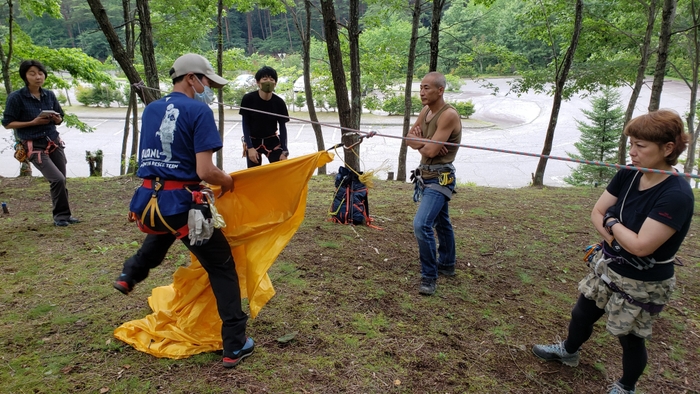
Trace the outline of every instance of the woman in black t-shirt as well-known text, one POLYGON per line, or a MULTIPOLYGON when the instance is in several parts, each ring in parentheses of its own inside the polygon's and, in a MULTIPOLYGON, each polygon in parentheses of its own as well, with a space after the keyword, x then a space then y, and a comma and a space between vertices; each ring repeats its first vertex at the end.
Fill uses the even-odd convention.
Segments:
POLYGON ((547 361, 558 361, 570 366, 578 365, 581 345, 589 339, 595 322, 607 312, 607 330, 619 338, 623 351, 622 364, 623 376, 611 385, 608 393, 634 393, 635 387, 647 364, 645 340, 651 338, 653 321, 670 298, 675 286, 674 264, 675 256, 689 229, 694 207, 694 198, 690 185, 684 178, 669 174, 689 142, 689 135, 684 132, 683 122, 676 112, 668 110, 661 110, 631 119, 624 131, 630 140, 630 156, 635 167, 660 171, 622 169, 617 173, 593 208, 591 219, 597 231, 605 240, 599 245, 595 245, 588 258, 592 272, 579 283, 580 296, 573 310, 566 340, 551 345, 534 345, 533 354, 547 361))

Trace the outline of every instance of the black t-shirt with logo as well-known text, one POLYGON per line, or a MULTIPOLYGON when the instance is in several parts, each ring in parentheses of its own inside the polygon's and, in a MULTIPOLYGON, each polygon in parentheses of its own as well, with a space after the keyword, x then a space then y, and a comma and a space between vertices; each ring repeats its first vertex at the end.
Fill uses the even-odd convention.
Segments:
MULTIPOLYGON (((606 190, 618 199, 616 203, 620 221, 626 227, 637 234, 647 218, 655 220, 677 230, 669 239, 650 255, 657 261, 665 261, 672 258, 680 247, 689 229, 694 208, 694 196, 688 182, 682 177, 672 175, 660 183, 648 189, 640 191, 639 186, 642 173, 636 170, 622 169, 613 177, 606 190)), ((609 268, 621 275, 633 279, 647 281, 658 281, 670 278, 674 275, 674 263, 658 264, 647 270, 639 270, 627 264, 611 263, 609 268)))

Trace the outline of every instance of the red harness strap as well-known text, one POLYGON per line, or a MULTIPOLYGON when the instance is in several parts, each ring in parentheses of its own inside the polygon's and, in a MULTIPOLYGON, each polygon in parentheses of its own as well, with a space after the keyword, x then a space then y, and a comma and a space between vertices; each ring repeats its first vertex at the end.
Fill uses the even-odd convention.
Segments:
POLYGON ((46 153, 47 155, 51 154, 54 150, 58 148, 58 145, 47 137, 48 141, 47 147, 43 150, 35 150, 33 144, 33 140, 26 140, 27 148, 27 160, 30 160, 32 155, 36 154, 37 156, 38 163, 42 163, 41 153, 46 153))
POLYGON ((154 182, 161 185, 161 187, 156 189, 159 191, 162 190, 174 190, 183 189, 189 187, 198 186, 199 184, 198 182, 190 181, 164 180, 144 179, 142 186, 150 189, 154 189, 154 182))
POLYGON ((157 216, 162 224, 174 235, 179 239, 188 235, 188 223, 178 229, 173 229, 165 220, 161 214, 158 205, 156 196, 159 191, 166 190, 173 190, 186 189, 191 192, 188 187, 198 187, 200 183, 191 181, 163 180, 157 179, 144 179, 142 186, 143 187, 153 190, 153 194, 148 204, 140 217, 132 212, 129 213, 129 221, 136 221, 139 228, 142 232, 149 234, 167 234, 167 232, 153 230, 157 216), (150 218, 149 225, 143 223, 150 218))

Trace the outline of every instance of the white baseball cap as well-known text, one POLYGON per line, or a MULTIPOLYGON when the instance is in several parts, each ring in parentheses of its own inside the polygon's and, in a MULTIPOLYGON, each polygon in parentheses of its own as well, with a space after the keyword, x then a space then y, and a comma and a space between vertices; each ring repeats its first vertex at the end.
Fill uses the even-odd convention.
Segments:
POLYGON ((211 86, 215 88, 220 88, 227 84, 227 80, 216 74, 210 62, 204 57, 200 55, 192 53, 188 53, 176 59, 170 71, 170 77, 173 79, 189 73, 202 74, 206 76, 211 82, 211 86))

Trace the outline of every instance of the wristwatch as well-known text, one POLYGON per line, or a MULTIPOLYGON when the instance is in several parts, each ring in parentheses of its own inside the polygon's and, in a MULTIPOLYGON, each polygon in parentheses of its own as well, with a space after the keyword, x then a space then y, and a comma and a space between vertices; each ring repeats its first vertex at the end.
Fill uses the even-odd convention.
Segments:
POLYGON ((603 220, 604 227, 609 234, 613 235, 612 227, 616 224, 620 223, 618 219, 611 215, 610 216, 606 215, 603 220))

